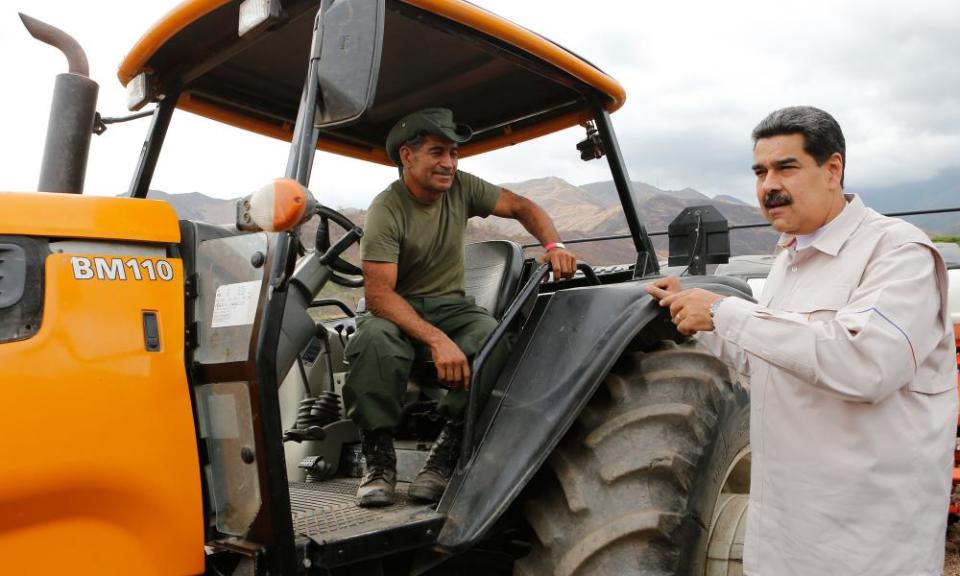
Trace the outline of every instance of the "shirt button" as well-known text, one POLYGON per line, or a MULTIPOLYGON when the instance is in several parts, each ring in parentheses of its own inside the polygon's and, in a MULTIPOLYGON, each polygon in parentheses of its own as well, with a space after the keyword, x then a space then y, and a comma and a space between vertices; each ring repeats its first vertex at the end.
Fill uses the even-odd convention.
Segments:
POLYGON ((798 271, 798 267, 797 266, 793 266, 789 269, 793 272, 797 272, 798 271))

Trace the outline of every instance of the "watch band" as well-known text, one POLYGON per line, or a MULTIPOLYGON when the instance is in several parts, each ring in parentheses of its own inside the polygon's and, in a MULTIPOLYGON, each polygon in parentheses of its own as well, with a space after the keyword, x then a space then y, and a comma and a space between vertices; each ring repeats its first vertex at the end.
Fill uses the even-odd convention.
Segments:
POLYGON ((725 298, 721 298, 711 303, 709 307, 710 319, 714 319, 718 310, 720 305, 725 298))
POLYGON ((553 242, 549 242, 543 246, 546 253, 556 248, 565 249, 565 245, 559 241, 555 241, 553 242))

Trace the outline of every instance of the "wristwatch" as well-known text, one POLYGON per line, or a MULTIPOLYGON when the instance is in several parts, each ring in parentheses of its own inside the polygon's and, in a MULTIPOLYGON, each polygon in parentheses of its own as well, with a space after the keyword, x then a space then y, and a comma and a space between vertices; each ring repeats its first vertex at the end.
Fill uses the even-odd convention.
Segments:
POLYGON ((715 317, 720 305, 725 298, 721 298, 710 304, 709 309, 710 317, 712 321, 715 317))
POLYGON ((544 247, 545 252, 548 252, 556 248, 565 249, 565 245, 559 241, 553 242, 548 242, 544 247))

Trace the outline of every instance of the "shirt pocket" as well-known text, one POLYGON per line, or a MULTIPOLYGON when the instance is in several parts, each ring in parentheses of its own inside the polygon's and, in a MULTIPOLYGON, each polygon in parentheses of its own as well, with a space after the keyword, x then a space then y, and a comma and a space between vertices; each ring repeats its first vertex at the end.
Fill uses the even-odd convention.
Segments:
POLYGON ((791 310, 806 317, 809 322, 828 322, 833 320, 837 314, 848 302, 852 288, 852 284, 839 284, 835 283, 816 287, 809 290, 802 290, 800 295, 795 300, 791 310))

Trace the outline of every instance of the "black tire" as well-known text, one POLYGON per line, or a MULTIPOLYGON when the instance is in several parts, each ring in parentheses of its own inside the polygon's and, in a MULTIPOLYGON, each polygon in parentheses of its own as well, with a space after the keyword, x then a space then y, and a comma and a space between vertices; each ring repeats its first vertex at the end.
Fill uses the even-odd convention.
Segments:
POLYGON ((662 349, 653 352, 628 354, 621 358, 549 459, 549 464, 531 486, 524 511, 536 537, 530 554, 515 563, 514 575, 603 576, 704 574, 708 535, 721 486, 745 495, 750 482, 741 465, 734 476, 728 476, 733 462, 749 452, 749 393, 721 361, 689 344, 666 343, 662 349))

